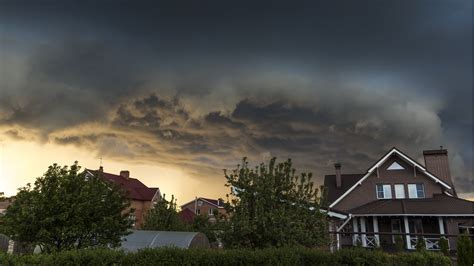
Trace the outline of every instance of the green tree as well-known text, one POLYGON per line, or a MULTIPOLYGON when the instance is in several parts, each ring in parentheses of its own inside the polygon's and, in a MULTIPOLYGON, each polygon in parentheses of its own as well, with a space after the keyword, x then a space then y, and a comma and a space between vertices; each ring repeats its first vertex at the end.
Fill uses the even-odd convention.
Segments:
POLYGON ((172 194, 171 201, 166 200, 165 195, 163 195, 162 199, 156 203, 153 209, 150 210, 145 217, 143 229, 147 230, 170 231, 186 231, 186 227, 179 217, 176 200, 172 194))
POLYGON ((200 232, 206 235, 211 243, 213 243, 217 241, 217 233, 219 229, 219 222, 216 217, 216 221, 214 223, 210 221, 208 216, 204 214, 205 215, 196 215, 193 220, 186 228, 190 231, 196 232, 200 232))
POLYGON ((38 245, 45 252, 49 252, 98 246, 117 246, 120 242, 122 236, 126 234, 131 222, 128 218, 129 212, 126 211, 130 204, 123 193, 118 187, 106 183, 98 176, 86 176, 85 172, 80 172, 80 167, 76 161, 71 167, 61 167, 56 164, 50 166, 44 175, 36 179, 33 187, 29 184, 19 190, 15 200, 7 210, 3 220, 3 226, 6 232, 13 239, 31 247, 38 245))
POLYGON ((417 239, 416 246, 416 250, 417 252, 421 252, 426 251, 426 244, 424 238, 422 236, 418 236, 417 239))
POLYGON ((310 247, 324 246, 328 245, 329 241, 326 216, 320 212, 321 199, 319 194, 320 190, 314 187, 311 174, 304 173, 297 175, 290 159, 281 163, 277 163, 275 158, 271 159, 268 165, 263 163, 253 169, 249 168, 246 158, 244 158, 242 163, 229 173, 224 171, 227 182, 226 186, 230 187, 231 192, 226 203, 226 209, 229 214, 229 221, 223 229, 222 240, 225 247, 243 247, 256 248, 290 246, 298 245, 310 247))
POLYGON ((448 239, 444 238, 446 237, 441 237, 439 241, 439 244, 440 250, 445 256, 449 256, 449 244, 448 239))
POLYGON ((471 265, 474 264, 474 254, 472 245, 473 245, 472 241, 467 234, 462 234, 457 240, 457 261, 458 265, 463 266, 471 265))
POLYGON ((166 196, 163 194, 163 198, 156 204, 154 208, 149 211, 145 217, 143 228, 145 230, 172 231, 188 231, 205 233, 211 243, 215 242, 217 240, 218 220, 214 223, 210 222, 209 218, 206 214, 200 215, 196 215, 192 222, 186 223, 180 219, 176 201, 173 194, 170 201, 166 200, 166 196))
POLYGON ((404 239, 401 235, 397 235, 395 238, 395 248, 397 252, 403 252, 405 249, 405 243, 404 239))

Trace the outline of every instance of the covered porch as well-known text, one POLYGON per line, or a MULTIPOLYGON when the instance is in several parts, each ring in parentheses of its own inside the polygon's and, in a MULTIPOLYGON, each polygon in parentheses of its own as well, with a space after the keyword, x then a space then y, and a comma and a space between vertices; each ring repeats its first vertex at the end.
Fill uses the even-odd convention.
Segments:
POLYGON ((408 250, 415 250, 419 236, 423 239, 427 250, 441 250, 439 242, 442 237, 448 239, 449 249, 456 250, 456 237, 464 231, 470 232, 470 227, 474 225, 474 202, 436 193, 433 198, 377 200, 347 211, 344 221, 339 220, 335 235, 337 248, 358 245, 368 248, 380 247, 388 251, 396 248, 397 239, 402 239, 404 248, 408 250))
POLYGON ((427 250, 440 250, 439 242, 442 237, 446 237, 446 231, 445 218, 440 216, 370 216, 366 215, 364 216, 353 216, 352 221, 346 224, 339 237, 340 242, 340 246, 360 246, 368 248, 380 247, 386 250, 395 250, 397 241, 403 241, 403 246, 408 250, 415 250, 419 236, 423 239, 427 250))

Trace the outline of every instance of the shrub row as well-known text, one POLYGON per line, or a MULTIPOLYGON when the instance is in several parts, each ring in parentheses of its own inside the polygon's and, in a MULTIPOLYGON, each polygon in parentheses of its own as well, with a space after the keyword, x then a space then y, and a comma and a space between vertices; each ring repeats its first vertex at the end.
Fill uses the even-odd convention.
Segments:
POLYGON ((332 253, 320 250, 301 248, 288 248, 253 250, 237 249, 232 250, 194 249, 161 248, 159 249, 147 249, 134 253, 125 253, 121 251, 102 249, 68 251, 50 254, 20 255, 0 254, 0 264, 5 265, 411 265, 450 265, 450 259, 437 253, 419 252, 392 255, 378 251, 365 250, 357 248, 351 249, 345 249, 332 253))

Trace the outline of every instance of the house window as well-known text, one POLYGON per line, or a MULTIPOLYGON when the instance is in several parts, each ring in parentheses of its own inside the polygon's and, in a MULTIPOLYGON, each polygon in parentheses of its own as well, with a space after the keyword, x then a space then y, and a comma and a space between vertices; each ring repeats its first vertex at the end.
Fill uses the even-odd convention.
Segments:
POLYGON ((409 198, 425 198, 424 185, 422 184, 408 184, 408 190, 409 198))
POLYGON ((200 209, 197 209, 196 211, 196 215, 197 213, 199 216, 200 212, 200 209))
POLYGON ((198 202, 198 206, 202 206, 203 204, 203 202, 199 200, 198 202))
POLYGON ((210 210, 209 208, 208 215, 214 215, 214 211, 217 210, 215 208, 211 208, 210 210))
POLYGON ((380 184, 376 185, 377 198, 380 199, 391 199, 392 197, 391 185, 389 184, 380 184))
POLYGON ((395 198, 400 199, 406 198, 405 197, 405 189, 404 184, 396 184, 394 185, 395 191, 395 198))

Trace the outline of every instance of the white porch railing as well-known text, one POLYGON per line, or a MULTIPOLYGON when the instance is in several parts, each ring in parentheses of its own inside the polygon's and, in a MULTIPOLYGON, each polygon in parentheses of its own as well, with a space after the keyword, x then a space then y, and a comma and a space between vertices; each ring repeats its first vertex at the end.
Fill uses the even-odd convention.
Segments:
MULTIPOLYGON (((375 236, 370 236, 366 235, 364 236, 365 238, 366 245, 365 247, 369 248, 373 248, 377 247, 377 240, 375 236)), ((362 235, 354 235, 353 238, 353 242, 355 246, 359 243, 362 245, 363 245, 363 240, 362 235)))
MULTIPOLYGON (((439 245, 440 238, 423 238, 425 242, 426 249, 429 250, 440 250, 440 243, 439 245)), ((417 240, 416 236, 412 236, 410 239, 410 245, 409 249, 416 249, 417 240)), ((448 250, 449 248, 449 240, 448 242, 448 250)))

